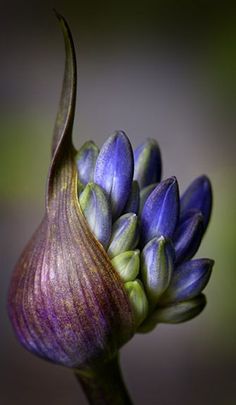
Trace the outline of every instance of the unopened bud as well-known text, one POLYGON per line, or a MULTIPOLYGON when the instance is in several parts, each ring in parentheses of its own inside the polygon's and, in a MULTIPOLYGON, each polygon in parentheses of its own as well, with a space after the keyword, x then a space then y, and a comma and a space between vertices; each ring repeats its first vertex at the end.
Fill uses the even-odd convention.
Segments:
POLYGON ((119 274, 122 279, 124 282, 131 281, 135 280, 139 272, 140 262, 140 253, 139 249, 134 251, 127 251, 120 254, 112 259, 111 262, 113 266, 119 274))
POLYGON ((120 217, 114 224, 112 228, 112 234, 109 247, 107 252, 110 258, 112 258, 117 255, 128 250, 134 250, 138 242, 138 219, 136 214, 128 213, 130 214, 125 214, 120 217))

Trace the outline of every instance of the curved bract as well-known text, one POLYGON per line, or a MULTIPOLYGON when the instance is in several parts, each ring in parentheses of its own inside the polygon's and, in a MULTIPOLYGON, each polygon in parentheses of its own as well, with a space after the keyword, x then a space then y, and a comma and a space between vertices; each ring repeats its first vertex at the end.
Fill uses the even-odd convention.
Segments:
POLYGON ((112 357, 117 351, 133 334, 133 316, 128 297, 120 277, 113 267, 104 249, 91 232, 78 203, 77 190, 77 171, 75 157, 76 152, 72 144, 72 130, 74 117, 76 94, 76 64, 74 47, 69 29, 64 19, 58 15, 64 35, 66 52, 66 61, 64 81, 60 105, 54 132, 52 151, 52 161, 49 174, 46 198, 46 213, 40 225, 18 261, 11 283, 9 295, 9 314, 16 334, 21 343, 29 350, 44 358, 67 366, 83 368, 95 363, 102 358, 112 357))

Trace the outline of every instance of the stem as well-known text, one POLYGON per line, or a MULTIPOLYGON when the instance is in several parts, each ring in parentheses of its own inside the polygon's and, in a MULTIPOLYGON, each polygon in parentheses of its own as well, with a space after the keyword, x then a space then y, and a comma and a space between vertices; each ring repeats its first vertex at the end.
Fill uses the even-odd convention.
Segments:
POLYGON ((75 375, 78 381, 79 381, 90 404, 91 405, 132 405, 131 401, 123 381, 120 368, 118 356, 117 356, 108 362, 103 363, 95 368, 84 371, 78 370, 75 371, 75 375))

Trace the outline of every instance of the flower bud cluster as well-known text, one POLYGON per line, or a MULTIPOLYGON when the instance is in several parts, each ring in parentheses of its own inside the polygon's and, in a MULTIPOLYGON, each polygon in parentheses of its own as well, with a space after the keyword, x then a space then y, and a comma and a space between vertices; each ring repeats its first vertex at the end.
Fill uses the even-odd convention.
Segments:
POLYGON ((158 322, 177 323, 185 321, 197 315, 205 305, 205 297, 201 293, 210 278, 213 261, 209 259, 192 259, 199 247, 210 218, 212 203, 212 194, 210 182, 206 176, 202 176, 193 181, 180 199, 178 183, 175 176, 161 181, 162 164, 159 146, 154 139, 148 139, 133 152, 129 139, 123 131, 117 131, 109 137, 100 150, 92 141, 86 143, 81 147, 76 156, 78 172, 78 189, 80 206, 92 232, 107 252, 113 266, 120 275, 128 294, 135 318, 136 329, 142 332, 150 331, 158 322))
POLYGON ((209 259, 191 259, 197 251, 207 227, 211 215, 212 195, 210 182, 206 176, 202 176, 193 181, 180 198, 177 179, 173 177, 161 181, 162 166, 160 148, 155 140, 149 138, 133 152, 129 139, 123 131, 118 131, 111 135, 100 150, 92 141, 86 142, 77 152, 74 147, 72 137, 76 98, 76 61, 74 45, 68 25, 62 16, 57 15, 63 32, 66 52, 65 71, 61 97, 52 142, 52 156, 46 188, 46 204, 43 218, 16 264, 9 288, 8 301, 9 316, 17 338, 26 349, 49 361, 82 370, 92 369, 113 359, 124 344, 131 339, 134 333, 151 331, 158 323, 179 323, 195 317, 205 307, 205 298, 202 292, 210 277, 213 261, 209 259))

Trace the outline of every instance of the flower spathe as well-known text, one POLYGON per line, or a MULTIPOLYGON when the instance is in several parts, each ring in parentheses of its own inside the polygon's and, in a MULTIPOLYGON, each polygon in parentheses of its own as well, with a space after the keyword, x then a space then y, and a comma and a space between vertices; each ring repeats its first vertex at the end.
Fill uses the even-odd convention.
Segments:
POLYGON ((161 154, 157 142, 152 139, 147 140, 133 152, 130 141, 124 131, 118 130, 107 139, 100 150, 94 141, 86 142, 77 152, 72 143, 72 130, 75 110, 76 88, 76 67, 74 47, 69 29, 64 19, 59 16, 65 38, 66 58, 65 77, 59 110, 53 138, 52 157, 46 192, 46 206, 44 218, 17 263, 9 291, 9 315, 17 337, 28 350, 50 361, 70 367, 84 369, 113 358, 121 347, 137 332, 151 331, 159 323, 177 323, 189 320, 201 312, 205 305, 205 298, 202 293, 210 277, 213 261, 206 259, 191 260, 199 246, 209 221, 212 204, 212 193, 209 178, 201 176, 191 184, 181 198, 177 179, 173 177, 161 181, 161 154))
POLYGON ((90 367, 100 361, 112 357, 117 351, 134 333, 134 326, 132 309, 121 278, 113 267, 105 250, 92 233, 79 205, 77 193, 77 178, 76 153, 72 143, 72 129, 75 109, 76 87, 76 68, 74 47, 69 29, 64 19, 59 16, 64 35, 66 52, 66 62, 64 82, 60 105, 54 133, 52 151, 52 161, 49 173, 46 194, 46 210, 43 220, 22 254, 16 266, 10 286, 8 301, 9 313, 14 330, 20 342, 30 351, 48 360, 70 367, 86 368, 90 367))

